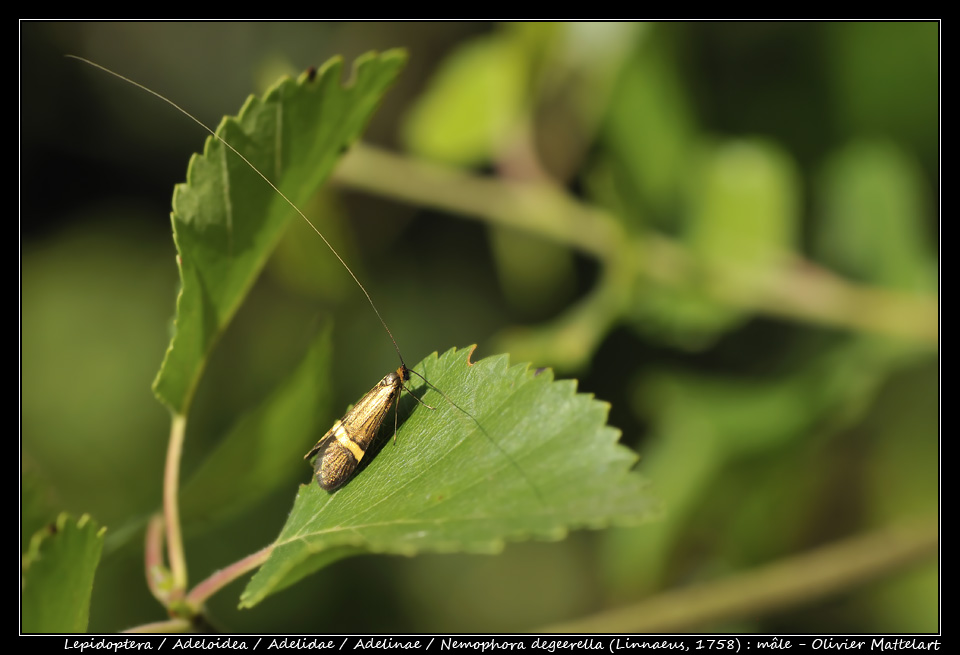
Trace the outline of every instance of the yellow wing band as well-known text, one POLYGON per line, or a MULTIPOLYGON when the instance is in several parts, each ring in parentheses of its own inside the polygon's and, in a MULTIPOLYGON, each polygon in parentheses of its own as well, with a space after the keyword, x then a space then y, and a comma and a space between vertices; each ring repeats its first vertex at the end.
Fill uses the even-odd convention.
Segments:
POLYGON ((356 443, 351 439, 342 421, 338 421, 334 428, 334 436, 341 445, 352 454, 358 463, 359 463, 363 456, 365 451, 356 443))

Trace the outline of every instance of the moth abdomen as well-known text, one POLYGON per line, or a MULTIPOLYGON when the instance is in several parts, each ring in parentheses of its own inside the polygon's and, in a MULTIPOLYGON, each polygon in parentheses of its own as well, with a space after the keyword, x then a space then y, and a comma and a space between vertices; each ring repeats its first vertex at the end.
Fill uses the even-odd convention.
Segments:
POLYGON ((320 487, 327 491, 334 491, 345 483, 352 475, 365 451, 365 445, 358 444, 348 436, 341 419, 332 429, 325 441, 320 445, 315 463, 315 476, 320 487), (334 431, 339 431, 340 438, 334 431))

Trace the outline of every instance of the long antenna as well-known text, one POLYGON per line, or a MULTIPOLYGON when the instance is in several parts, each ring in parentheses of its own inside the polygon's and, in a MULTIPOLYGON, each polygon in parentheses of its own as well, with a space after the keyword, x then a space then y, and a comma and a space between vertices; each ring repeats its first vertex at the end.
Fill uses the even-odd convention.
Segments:
MULTIPOLYGON (((349 266, 311 220, 261 171, 231 144, 188 111, 161 94, 125 76, 97 63, 77 55, 67 54, 66 57, 77 60, 98 69, 130 84, 150 94, 171 106, 200 126, 240 158, 270 186, 317 234, 358 285, 392 342, 400 360, 402 369, 409 371, 422 379, 428 386, 436 391, 453 406, 466 415, 475 423, 487 439, 506 457, 532 488, 541 503, 546 504, 541 492, 526 473, 488 433, 474 416, 461 407, 419 373, 406 367, 402 354, 395 338, 376 306, 369 293, 349 266)), ((428 405, 412 394, 417 401, 431 409, 436 409, 428 405)))
POLYGON ((263 173, 232 145, 191 113, 163 95, 125 76, 88 59, 67 53, 66 57, 74 59, 89 65, 124 81, 152 95, 171 106, 193 121, 222 143, 240 158, 292 207, 295 212, 312 228, 350 275, 362 291, 371 307, 392 341, 402 366, 406 368, 399 346, 391 331, 376 306, 369 293, 352 270, 312 221, 263 173))

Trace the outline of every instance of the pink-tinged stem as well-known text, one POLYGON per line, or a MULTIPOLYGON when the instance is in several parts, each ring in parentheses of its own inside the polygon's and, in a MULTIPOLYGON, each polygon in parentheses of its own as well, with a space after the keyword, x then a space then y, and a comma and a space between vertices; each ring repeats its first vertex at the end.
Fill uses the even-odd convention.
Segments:
POLYGON ((181 633, 193 631, 191 624, 188 620, 179 618, 165 621, 144 624, 122 631, 124 633, 181 633))
POLYGON ((197 612, 209 597, 233 581, 264 563, 274 548, 272 544, 224 568, 217 571, 193 588, 186 596, 186 603, 197 612))
POLYGON ((145 540, 145 571, 148 587, 155 598, 164 606, 168 605, 170 594, 170 574, 163 561, 164 530, 164 522, 162 514, 155 514, 150 520, 147 526, 145 540))

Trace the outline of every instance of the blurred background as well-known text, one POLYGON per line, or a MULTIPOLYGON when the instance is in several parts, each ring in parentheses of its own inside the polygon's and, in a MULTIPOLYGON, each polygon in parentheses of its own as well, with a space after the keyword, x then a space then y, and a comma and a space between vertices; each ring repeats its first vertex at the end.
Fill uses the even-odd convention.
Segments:
MULTIPOLYGON (((562 542, 510 544, 501 556, 360 557, 339 562, 251 610, 235 610, 244 580, 219 593, 209 604, 212 622, 225 631, 518 631, 570 620, 672 589, 731 576, 833 541, 901 522, 936 520, 939 484, 937 309, 939 225, 939 26, 935 23, 490 24, 478 23, 20 23, 21 445, 21 542, 61 510, 90 514, 109 530, 91 605, 90 631, 114 631, 164 617, 142 581, 142 519, 159 506, 169 416, 149 390, 168 343, 178 281, 169 220, 171 194, 206 135, 158 100, 62 55, 76 54, 110 67, 173 99, 211 126, 278 79, 342 54, 348 64, 365 51, 405 47, 410 61, 366 131, 365 143, 401 155, 384 174, 364 169, 365 148, 308 208, 374 297, 411 364, 436 350, 480 344, 475 359, 501 352, 578 380, 580 389, 610 403, 610 418, 665 504, 663 520, 638 528, 574 534, 562 542), (553 191, 564 203, 531 208, 541 220, 522 225, 484 215, 486 204, 447 187, 436 192, 460 197, 451 214, 429 193, 401 202, 387 184, 425 179, 408 164, 413 157, 460 169, 491 181, 553 191)), ((395 364, 395 352, 359 291, 312 235, 296 222, 216 350, 195 400, 180 479, 187 479, 239 415, 284 378, 320 325, 333 323, 337 414, 395 364)), ((696 626, 697 630, 835 632, 938 631, 938 570, 933 555, 923 562, 793 609, 696 626)), ((187 554, 193 582, 273 541, 309 468, 295 460, 286 485, 243 514, 187 526, 187 554)))

